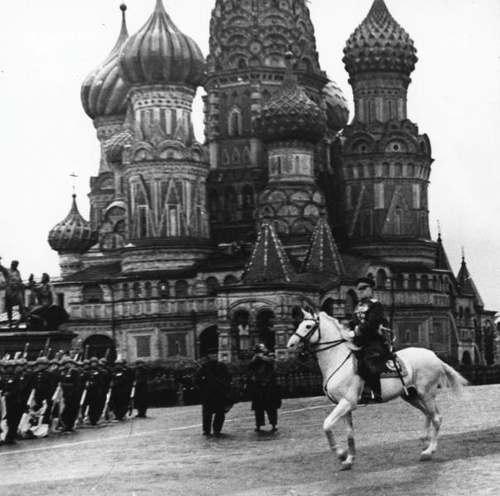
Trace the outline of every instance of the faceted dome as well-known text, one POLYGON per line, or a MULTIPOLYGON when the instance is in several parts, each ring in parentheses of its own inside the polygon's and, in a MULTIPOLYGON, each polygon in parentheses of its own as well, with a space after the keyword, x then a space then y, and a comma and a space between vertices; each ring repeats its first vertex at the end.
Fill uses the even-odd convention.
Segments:
POLYGON ((328 128, 335 131, 339 131, 347 125, 349 117, 349 111, 348 102, 339 86, 333 81, 329 81, 324 87, 322 92, 326 107, 326 119, 328 128))
POLYGON ((130 37, 124 45, 120 57, 120 65, 124 79, 131 84, 185 84, 195 88, 200 85, 203 77, 205 63, 203 55, 197 44, 189 37, 183 34, 174 24, 164 8, 162 0, 158 0, 155 9, 151 17, 139 31, 130 37))
POLYGON ((324 113, 317 104, 312 101, 299 86, 296 76, 293 74, 291 61, 292 55, 289 51, 285 56, 287 67, 287 71, 280 90, 276 96, 272 97, 262 109, 260 115, 255 122, 255 131, 263 142, 294 140, 317 142, 322 138, 325 132, 325 118, 324 113))
POLYGON ((82 254, 89 250, 97 241, 97 233, 92 231, 90 223, 83 218, 79 212, 76 202, 76 195, 73 193, 73 200, 71 210, 64 220, 57 224, 49 233, 48 242, 52 249, 60 253, 65 253, 82 254))
POLYGON ((93 119, 98 117, 102 117, 126 113, 127 105, 127 94, 129 90, 129 86, 124 82, 119 69, 118 59, 122 47, 128 37, 127 29, 125 19, 126 6, 122 4, 120 7, 122 11, 122 25, 119 37, 114 47, 102 64, 89 74, 83 83, 81 89, 81 99, 83 107, 88 116, 93 119))
POLYGON ((414 69, 417 61, 416 51, 413 41, 406 32, 394 19, 386 7, 384 0, 375 0, 370 11, 365 19, 349 38, 344 49, 344 56, 343 61, 347 70, 351 77, 356 74, 367 72, 382 71, 399 72, 409 76, 414 69))

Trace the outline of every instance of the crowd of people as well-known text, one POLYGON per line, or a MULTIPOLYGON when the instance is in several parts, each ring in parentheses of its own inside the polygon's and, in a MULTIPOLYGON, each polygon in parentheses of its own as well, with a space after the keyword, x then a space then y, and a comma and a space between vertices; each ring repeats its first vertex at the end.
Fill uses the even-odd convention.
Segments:
POLYGON ((95 426, 102 422, 121 421, 135 413, 137 417, 145 417, 147 410, 147 373, 144 361, 138 360, 130 366, 120 357, 111 365, 106 358, 93 358, 77 361, 67 355, 57 359, 50 360, 44 355, 31 362, 24 358, 0 361, 0 444, 15 444, 18 440, 38 438, 57 433, 71 433, 81 426, 95 426))

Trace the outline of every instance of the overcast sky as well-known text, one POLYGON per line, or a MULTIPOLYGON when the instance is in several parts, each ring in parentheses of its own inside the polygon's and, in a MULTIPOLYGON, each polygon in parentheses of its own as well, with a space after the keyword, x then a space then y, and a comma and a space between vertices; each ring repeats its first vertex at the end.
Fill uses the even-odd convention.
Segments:
MULTIPOLYGON (((89 178, 98 172, 99 148, 92 122, 83 111, 80 100, 80 87, 86 76, 106 57, 118 37, 121 21, 120 0, 1 0, 0 5, 0 208, 0 253, 4 266, 18 258, 23 278, 33 273, 38 281, 43 271, 56 278, 59 274, 58 257, 47 244, 48 231, 68 214, 74 183, 81 213, 88 219, 89 178), (70 173, 78 174, 78 179, 72 181, 70 173)), ((431 140, 434 162, 431 176, 430 199, 430 220, 432 236, 436 240, 439 221, 444 244, 455 273, 459 270, 463 248, 468 267, 489 310, 500 310, 500 165, 498 146, 500 139, 500 0, 385 0, 389 10, 415 41, 419 59, 408 94, 408 115, 431 140)), ((352 94, 341 59, 346 40, 368 13, 373 0, 313 0, 309 3, 322 68, 340 85, 352 107, 352 94)), ((178 27, 197 42, 206 56, 208 50, 210 12, 216 0, 165 0, 165 7, 178 27)), ((138 30, 152 13, 156 0, 127 0, 127 22, 130 35, 138 30)), ((200 88, 195 105, 197 138, 203 140, 200 88)))

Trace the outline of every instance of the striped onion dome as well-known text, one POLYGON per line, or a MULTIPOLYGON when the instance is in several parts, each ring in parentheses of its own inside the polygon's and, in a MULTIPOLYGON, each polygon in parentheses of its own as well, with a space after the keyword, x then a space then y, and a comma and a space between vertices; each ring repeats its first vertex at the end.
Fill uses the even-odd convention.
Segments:
POLYGON ((127 105, 127 95, 129 88, 122 78, 119 68, 118 60, 121 49, 128 37, 125 17, 126 5, 122 4, 120 8, 122 11, 122 22, 121 31, 117 41, 114 47, 103 62, 93 71, 87 77, 83 83, 81 89, 81 99, 83 107, 88 116, 93 119, 98 117, 102 117, 126 113, 127 105))
POLYGON ((418 60, 413 41, 402 27, 397 23, 388 10, 384 0, 375 0, 367 16, 350 37, 345 45, 343 61, 347 71, 351 77, 356 74, 370 72, 380 71, 399 72, 408 76, 412 73, 418 60))
POLYGON ((135 34, 130 37, 124 45, 120 57, 120 65, 124 79, 131 84, 185 84, 195 88, 200 85, 203 77, 205 63, 203 55, 197 44, 189 37, 185 35, 178 29, 164 9, 163 0, 157 0, 155 10, 144 26, 135 34))
POLYGON ((260 114, 255 121, 255 131, 263 142, 297 140, 315 142, 319 141, 325 134, 325 116, 323 110, 309 98, 299 85, 296 77, 293 73, 292 64, 292 52, 286 52, 285 57, 287 68, 282 85, 276 96, 272 97, 262 109, 260 114))
POLYGON ((60 253, 65 253, 82 254, 88 251, 97 241, 97 233, 92 230, 90 223, 83 218, 78 209, 76 202, 76 195, 73 194, 72 206, 69 213, 64 220, 59 223, 50 230, 48 238, 48 242, 52 249, 60 253))

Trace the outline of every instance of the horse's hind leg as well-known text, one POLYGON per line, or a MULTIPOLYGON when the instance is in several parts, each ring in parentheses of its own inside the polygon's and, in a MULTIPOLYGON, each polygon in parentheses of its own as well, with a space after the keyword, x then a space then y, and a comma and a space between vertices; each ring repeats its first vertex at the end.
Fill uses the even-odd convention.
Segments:
POLYGON ((326 434, 331 450, 335 452, 342 464, 342 469, 346 470, 351 468, 355 454, 354 440, 351 410, 352 412, 352 407, 351 403, 344 399, 341 399, 338 405, 324 421, 323 428, 326 434), (349 450, 347 451, 343 449, 336 443, 333 429, 338 420, 347 415, 349 428, 348 437, 348 444, 349 450))
POLYGON ((426 417, 425 425, 426 432, 422 439, 427 445, 426 449, 421 454, 420 461, 426 461, 431 459, 433 454, 437 449, 439 431, 442 419, 442 416, 440 415, 436 404, 435 397, 428 397, 424 399, 421 395, 415 395, 404 399, 409 403, 416 408, 422 411, 426 417))

